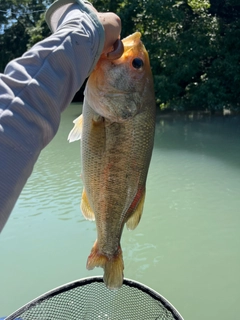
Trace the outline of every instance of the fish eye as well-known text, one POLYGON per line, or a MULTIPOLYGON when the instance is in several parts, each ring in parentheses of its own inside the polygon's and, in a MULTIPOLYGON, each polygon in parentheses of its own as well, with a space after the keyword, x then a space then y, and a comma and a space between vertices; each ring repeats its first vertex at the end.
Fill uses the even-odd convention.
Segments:
POLYGON ((134 60, 133 58, 132 65, 135 69, 139 69, 143 67, 144 64, 142 59, 138 58, 135 58, 134 60))

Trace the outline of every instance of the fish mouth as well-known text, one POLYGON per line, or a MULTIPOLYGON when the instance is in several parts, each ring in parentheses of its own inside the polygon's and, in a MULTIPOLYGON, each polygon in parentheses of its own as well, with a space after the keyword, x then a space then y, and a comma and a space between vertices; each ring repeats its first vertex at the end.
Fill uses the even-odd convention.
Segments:
POLYGON ((141 34, 140 32, 136 32, 123 39, 122 40, 124 47, 124 52, 128 51, 130 49, 134 46, 136 46, 140 44, 141 42, 141 34))

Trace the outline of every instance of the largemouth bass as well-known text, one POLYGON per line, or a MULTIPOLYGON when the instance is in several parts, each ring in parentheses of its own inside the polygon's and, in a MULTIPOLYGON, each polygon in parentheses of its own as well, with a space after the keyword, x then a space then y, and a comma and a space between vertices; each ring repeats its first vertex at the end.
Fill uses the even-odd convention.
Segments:
POLYGON ((90 76, 85 89, 85 95, 82 115, 74 121, 75 125, 69 135, 70 142, 81 138, 82 177, 84 186, 81 203, 81 211, 87 219, 96 220, 97 239, 87 260, 87 269, 101 266, 104 270, 104 282, 109 289, 116 289, 122 286, 123 278, 123 272, 124 266, 120 241, 125 222, 128 229, 134 229, 138 224, 142 214, 145 196, 145 185, 153 147, 155 123, 155 102, 153 80, 147 51, 140 39, 141 34, 137 32, 122 40, 124 47, 124 53, 119 59, 111 61, 106 56, 102 56, 90 76))

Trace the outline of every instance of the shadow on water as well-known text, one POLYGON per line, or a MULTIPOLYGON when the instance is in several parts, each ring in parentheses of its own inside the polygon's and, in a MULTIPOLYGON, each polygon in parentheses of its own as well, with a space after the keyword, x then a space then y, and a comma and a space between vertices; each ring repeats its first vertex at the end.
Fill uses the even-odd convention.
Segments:
POLYGON ((228 164, 236 166, 240 168, 240 116, 216 116, 200 115, 196 116, 190 115, 165 115, 157 114, 155 143, 154 147, 162 150, 175 151, 179 151, 179 150, 203 155, 216 158, 221 161, 227 162, 228 164))

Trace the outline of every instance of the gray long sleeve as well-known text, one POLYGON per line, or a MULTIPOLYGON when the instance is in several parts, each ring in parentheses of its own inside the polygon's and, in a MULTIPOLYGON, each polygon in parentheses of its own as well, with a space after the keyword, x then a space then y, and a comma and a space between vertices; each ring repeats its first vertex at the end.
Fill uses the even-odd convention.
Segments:
POLYGON ((25 184, 31 173, 41 151, 52 139, 58 130, 61 112, 68 106, 74 95, 79 89, 97 61, 103 49, 104 35, 103 27, 94 13, 84 13, 84 3, 64 8, 65 12, 55 28, 56 32, 46 39, 38 43, 21 57, 10 62, 6 67, 4 74, 0 74, 0 232, 6 222, 25 184))

